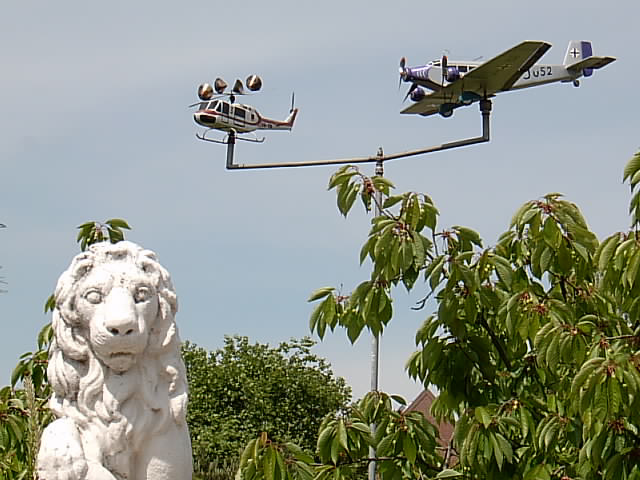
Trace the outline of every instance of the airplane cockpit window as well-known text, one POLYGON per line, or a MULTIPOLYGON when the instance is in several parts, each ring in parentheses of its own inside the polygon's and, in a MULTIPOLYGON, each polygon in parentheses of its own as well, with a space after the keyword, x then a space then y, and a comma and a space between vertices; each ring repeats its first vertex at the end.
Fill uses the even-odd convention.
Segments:
POLYGON ((476 68, 475 66, 469 66, 469 71, 476 68))
POLYGON ((459 66, 458 68, 459 72, 462 72, 463 73, 468 71, 468 67, 466 66, 459 66))
POLYGON ((441 61, 439 60, 435 60, 437 61, 433 61, 432 64, 435 66, 440 66, 441 61))

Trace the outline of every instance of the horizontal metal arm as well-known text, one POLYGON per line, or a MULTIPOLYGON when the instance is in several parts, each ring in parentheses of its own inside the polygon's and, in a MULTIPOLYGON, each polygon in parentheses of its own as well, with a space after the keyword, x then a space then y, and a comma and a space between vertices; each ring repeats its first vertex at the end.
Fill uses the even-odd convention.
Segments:
POLYGON ((490 140, 490 114, 492 105, 490 100, 485 99, 480 101, 480 109, 482 116, 482 136, 442 144, 425 148, 413 150, 387 155, 382 154, 380 149, 379 154, 374 156, 326 160, 291 162, 248 164, 237 164, 233 163, 235 140, 236 140, 235 133, 232 131, 229 136, 227 143, 227 159, 226 168, 231 170, 236 169, 252 169, 285 168, 309 166, 320 166, 365 163, 393 160, 403 158, 431 153, 475 144, 487 142, 490 140))

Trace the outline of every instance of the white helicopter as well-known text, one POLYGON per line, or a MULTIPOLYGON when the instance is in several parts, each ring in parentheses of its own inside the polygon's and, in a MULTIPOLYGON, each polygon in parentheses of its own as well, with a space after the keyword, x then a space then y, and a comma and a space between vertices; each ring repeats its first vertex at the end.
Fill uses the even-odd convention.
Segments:
MULTIPOLYGON (((246 95, 241 79, 237 79, 231 91, 226 91, 228 85, 222 78, 217 78, 212 86, 206 82, 198 87, 198 95, 201 101, 190 106, 197 106, 198 110, 194 114, 195 123, 208 128, 201 134, 196 134, 197 138, 204 141, 225 144, 229 144, 229 137, 231 133, 235 139, 259 143, 264 142, 265 138, 258 138, 254 133, 252 137, 244 137, 237 135, 251 133, 257 130, 292 130, 298 111, 293 105, 294 99, 292 94, 292 103, 289 116, 283 121, 276 120, 264 117, 253 107, 245 104, 235 103, 236 95, 246 95), (207 137, 207 133, 213 130, 226 132, 227 136, 221 140, 207 137), (214 96, 214 89, 217 95, 214 96)), ((258 75, 250 75, 246 80, 246 85, 251 92, 259 91, 262 86, 262 81, 258 75)))
POLYGON ((570 41, 562 65, 535 63, 552 47, 549 43, 537 41, 525 41, 485 62, 467 61, 449 61, 447 56, 416 67, 405 67, 406 59, 401 58, 399 71, 400 81, 411 82, 411 86, 406 96, 416 103, 402 110, 402 114, 417 114, 428 116, 437 113, 444 117, 451 117, 454 109, 494 96, 498 93, 556 82, 572 82, 575 87, 579 86, 579 77, 590 77, 595 69, 599 69, 616 60, 614 57, 606 57, 594 56, 591 43, 587 41, 570 41), (424 87, 432 91, 427 92, 424 87))

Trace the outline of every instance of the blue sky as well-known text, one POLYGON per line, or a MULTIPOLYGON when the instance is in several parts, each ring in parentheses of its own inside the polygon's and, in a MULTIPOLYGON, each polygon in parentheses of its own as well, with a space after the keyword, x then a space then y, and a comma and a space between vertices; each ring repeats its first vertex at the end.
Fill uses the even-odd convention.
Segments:
MULTIPOLYGON (((640 11, 638 2, 476 1, 441 2, 289 1, 257 2, 142 2, 11 2, 4 5, 0 25, 3 66, 0 81, 0 124, 1 198, 0 262, 7 292, 0 295, 0 315, 4 332, 0 340, 0 367, 6 383, 19 355, 34 348, 36 334, 48 319, 42 312, 44 301, 77 250, 76 227, 86 221, 122 217, 134 227, 127 238, 155 251, 171 273, 181 301, 178 319, 182 338, 210 349, 221 347, 224 335, 241 334, 254 341, 274 343, 308 334, 309 293, 322 285, 341 286, 346 293, 369 275, 358 263, 358 251, 368 232, 369 217, 357 209, 345 221, 336 210, 334 193, 325 191, 332 167, 258 171, 226 171, 224 147, 197 141, 189 104, 195 102, 197 85, 220 76, 230 81, 258 72, 264 80, 263 91, 249 100, 266 116, 285 118, 293 89, 300 112, 294 132, 272 132, 264 145, 240 144, 235 153, 240 163, 310 160, 374 155, 380 145, 389 153, 480 135, 478 106, 458 110, 451 119, 399 116, 404 91, 398 91, 398 61, 404 55, 411 65, 437 58, 447 49, 450 59, 488 59, 522 40, 546 40, 554 45, 542 60, 561 64, 569 39, 592 40, 595 54, 616 56, 618 60, 575 88, 566 83, 500 95, 494 102, 491 143, 385 164, 385 174, 402 190, 430 193, 442 213, 439 226, 466 225, 479 231, 488 245, 493 244, 521 203, 557 190, 580 206, 599 238, 627 227, 628 189, 621 184, 623 165, 639 149, 636 85, 640 72, 635 34, 640 11)), ((409 296, 398 288, 394 319, 381 342, 381 389, 413 398, 422 388, 408 379, 402 367, 413 349, 414 333, 433 306, 417 313, 409 308, 424 292, 409 296)), ((316 349, 362 395, 369 386, 369 337, 351 346, 343 331, 328 335, 316 349)))

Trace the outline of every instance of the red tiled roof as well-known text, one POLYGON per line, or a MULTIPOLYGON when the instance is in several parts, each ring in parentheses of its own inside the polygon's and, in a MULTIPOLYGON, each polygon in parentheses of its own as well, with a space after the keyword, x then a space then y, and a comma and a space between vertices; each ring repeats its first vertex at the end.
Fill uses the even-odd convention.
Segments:
POLYGON ((426 389, 422 393, 421 392, 405 410, 409 412, 414 411, 419 411, 433 424, 438 428, 440 439, 440 444, 447 447, 453 435, 454 427, 446 421, 441 423, 437 422, 430 412, 431 406, 436 397, 430 390, 426 389))

